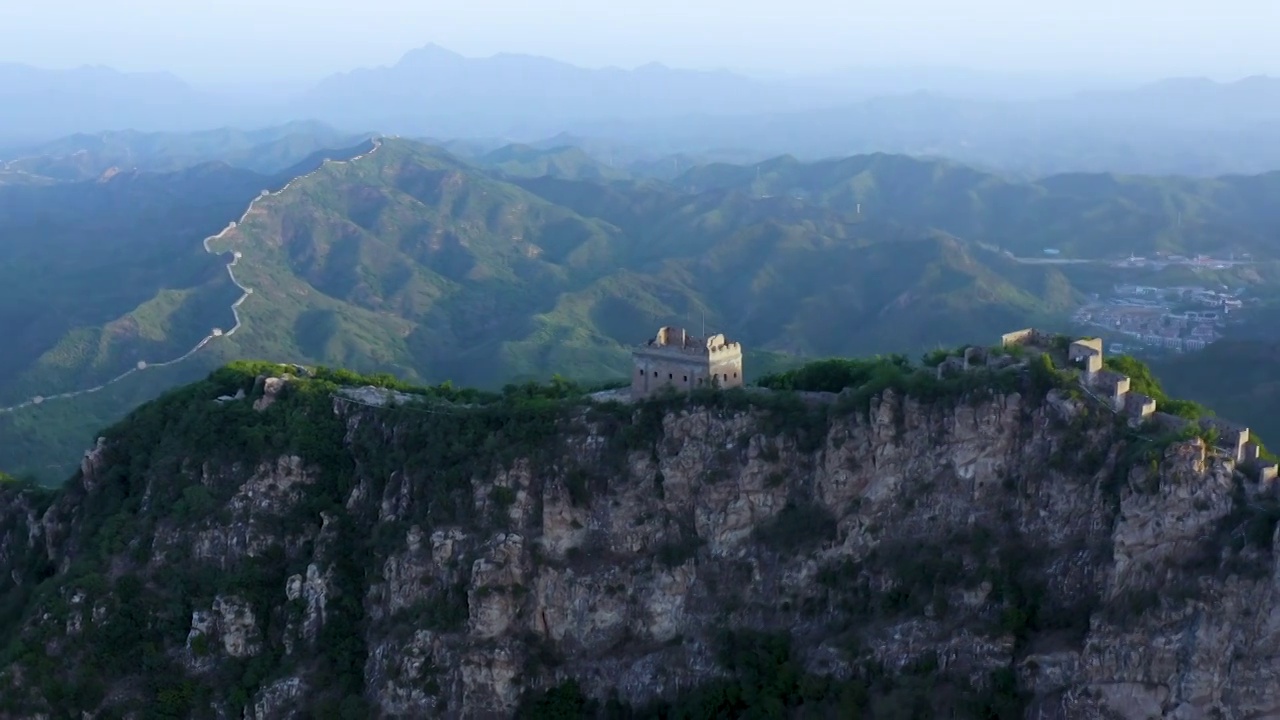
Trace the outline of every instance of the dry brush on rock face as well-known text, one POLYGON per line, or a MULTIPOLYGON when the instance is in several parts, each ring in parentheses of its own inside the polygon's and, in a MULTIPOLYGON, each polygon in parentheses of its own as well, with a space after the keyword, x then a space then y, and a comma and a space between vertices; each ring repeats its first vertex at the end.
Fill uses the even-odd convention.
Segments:
POLYGON ((748 707, 882 717, 950 711, 972 717, 1261 716, 1280 708, 1274 683, 1275 501, 1195 440, 1173 445, 1157 457, 1140 455, 1123 426, 1063 389, 1024 388, 921 399, 892 390, 811 404, 786 394, 720 393, 627 406, 530 396, 370 407, 335 399, 322 377, 289 381, 269 407, 211 401, 254 379, 226 372, 148 406, 108 433, 69 487, 51 497, 15 487, 0 489, 0 628, 7 639, 0 716, 112 708, 172 716, 645 717, 678 712, 739 714, 748 707))

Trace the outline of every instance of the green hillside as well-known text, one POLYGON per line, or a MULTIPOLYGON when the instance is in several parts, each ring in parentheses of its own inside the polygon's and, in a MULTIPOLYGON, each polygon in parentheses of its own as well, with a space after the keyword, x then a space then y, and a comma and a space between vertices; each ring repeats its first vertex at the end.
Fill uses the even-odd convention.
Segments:
POLYGON ((715 164, 693 168, 674 181, 679 187, 701 191, 733 189, 753 194, 792 197, 847 212, 861 212, 865 217, 933 226, 963 238, 1000 246, 1021 255, 1039 255, 1044 248, 1058 248, 1066 257, 1121 257, 1127 254, 1253 253, 1261 257, 1280 258, 1280 208, 1266 199, 1280 193, 1280 173, 1203 179, 1085 174, 1058 175, 1032 182, 1019 182, 950 162, 879 153, 805 164, 786 155, 751 166, 715 164))
POLYGON ((631 176, 627 171, 598 161, 581 148, 569 146, 556 147, 544 149, 522 144, 511 144, 477 157, 473 162, 478 166, 495 171, 505 176, 525 178, 551 177, 578 180, 593 180, 602 181, 627 179, 631 176))
POLYGON ((348 367, 363 373, 388 372, 414 382, 451 382, 488 388, 561 374, 587 383, 629 374, 628 349, 665 323, 724 333, 746 345, 749 375, 781 369, 797 358, 919 352, 1032 325, 1061 329, 1082 298, 1116 279, 1080 266, 1026 265, 981 246, 1006 245, 1014 230, 1028 248, 1053 243, 1080 251, 1104 242, 1108 253, 1143 251, 1143 242, 1120 243, 1123 228, 1146 238, 1144 224, 1194 195, 1203 218, 1232 216, 1239 231, 1266 218, 1268 177, 1197 181, 1071 176, 1022 185, 956 165, 880 155, 809 164, 783 158, 754 167, 708 166, 692 170, 675 183, 615 176, 578 151, 510 146, 469 161, 423 143, 387 138, 376 151, 350 163, 323 163, 320 155, 271 178, 215 163, 168 174, 127 173, 105 182, 0 187, 0 229, 6 261, 0 267, 0 327, 16 350, 0 358, 0 407, 95 386, 136 366, 180 357, 215 328, 232 327, 231 303, 241 296, 224 266, 237 251, 236 280, 253 291, 238 308, 242 324, 234 335, 217 337, 180 365, 138 372, 104 390, 0 414, 0 466, 20 471, 72 465, 95 431, 144 399, 229 361, 247 357, 348 367), (258 200, 237 227, 202 249, 200 241, 238 219, 261 189, 288 187, 258 200))
POLYGON ((1236 340, 1215 343, 1202 351, 1151 362, 1153 369, 1164 381, 1170 392, 1202 403, 1219 414, 1245 423, 1260 436, 1270 438, 1280 437, 1280 368, 1280 342, 1270 339, 1258 341, 1236 340))
POLYGON ((271 179, 223 166, 200 166, 171 175, 125 174, 103 183, 73 183, 46 188, 0 187, 0 237, 4 238, 5 261, 0 263, 0 326, 7 340, 0 361, 0 406, 41 393, 91 386, 116 375, 140 360, 174 357, 189 349, 217 324, 230 325, 228 307, 238 294, 218 259, 204 252, 200 240, 226 226, 271 179))
POLYGON ((983 265, 961 241, 931 231, 881 224, 862 224, 829 210, 796 203, 761 202, 735 192, 689 196, 665 188, 563 181, 547 192, 538 184, 511 185, 441 153, 406 141, 387 141, 379 152, 354 165, 332 165, 270 201, 214 249, 245 252, 244 283, 261 290, 245 306, 248 329, 233 340, 244 354, 349 363, 366 372, 385 370, 426 379, 492 386, 508 378, 559 373, 589 380, 626 373, 626 348, 665 322, 708 323, 755 348, 817 354, 927 346, 1070 309, 1076 297, 1052 270, 983 265), (824 325, 850 329, 832 333, 824 325))

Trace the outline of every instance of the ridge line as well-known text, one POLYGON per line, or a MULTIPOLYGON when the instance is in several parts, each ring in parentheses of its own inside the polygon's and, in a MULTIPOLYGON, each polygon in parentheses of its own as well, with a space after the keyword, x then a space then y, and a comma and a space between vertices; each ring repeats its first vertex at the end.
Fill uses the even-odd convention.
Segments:
MULTIPOLYGON (((8 407, 0 407, 0 414, 6 414, 40 405, 47 401, 67 399, 98 392, 132 375, 149 369, 172 366, 187 360, 217 337, 229 337, 242 327, 243 323, 239 311, 239 306, 254 293, 253 289, 245 286, 236 279, 233 269, 242 257, 241 251, 232 251, 232 261, 225 266, 232 283, 243 292, 241 296, 230 306, 236 323, 226 333, 216 330, 202 339, 191 349, 179 357, 160 363, 151 364, 140 360, 135 367, 95 387, 48 396, 36 396, 22 403, 8 407)), ((259 201, 282 194, 295 183, 317 174, 328 164, 349 164, 373 154, 382 146, 381 138, 371 138, 373 145, 368 151, 344 160, 324 159, 316 169, 293 178, 275 192, 264 190, 252 200, 238 221, 232 221, 217 234, 204 238, 201 245, 207 253, 217 255, 209 246, 210 242, 219 239, 242 224, 259 201)))

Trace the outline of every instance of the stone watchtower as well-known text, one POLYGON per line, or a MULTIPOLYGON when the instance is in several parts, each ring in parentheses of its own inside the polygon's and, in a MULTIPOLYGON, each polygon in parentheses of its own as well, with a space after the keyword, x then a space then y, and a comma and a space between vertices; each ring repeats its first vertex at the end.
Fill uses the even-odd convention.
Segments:
POLYGON ((634 399, 641 399, 656 394, 668 385, 680 391, 712 387, 729 388, 743 386, 742 350, 740 343, 728 343, 721 333, 704 340, 690 335, 682 328, 662 327, 653 339, 633 350, 634 369, 631 382, 631 394, 634 399))

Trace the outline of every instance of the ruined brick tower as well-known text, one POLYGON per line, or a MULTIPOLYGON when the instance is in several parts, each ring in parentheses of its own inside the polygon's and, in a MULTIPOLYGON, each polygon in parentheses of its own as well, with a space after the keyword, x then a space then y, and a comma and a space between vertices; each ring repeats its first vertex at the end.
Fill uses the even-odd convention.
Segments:
POLYGON ((631 382, 631 396, 636 399, 649 397, 669 385, 680 391, 711 387, 729 388, 743 386, 742 349, 740 343, 729 343, 722 334, 713 335, 705 340, 690 335, 683 328, 662 327, 655 337, 633 351, 634 369, 631 382))

